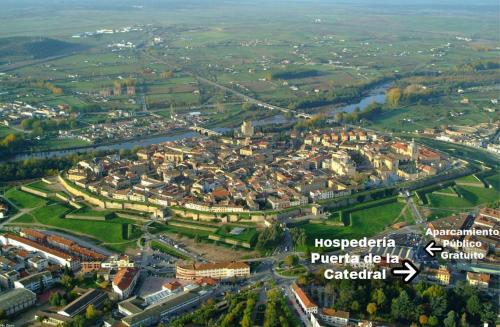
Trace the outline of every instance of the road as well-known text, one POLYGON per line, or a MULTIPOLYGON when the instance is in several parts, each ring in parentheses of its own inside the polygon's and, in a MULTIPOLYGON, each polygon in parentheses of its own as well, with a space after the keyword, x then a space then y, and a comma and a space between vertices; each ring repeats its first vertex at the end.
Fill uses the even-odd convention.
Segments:
POLYGON ((416 220, 416 222, 417 224, 426 222, 425 221, 420 212, 416 206, 411 195, 409 195, 405 197, 408 207, 410 207, 416 220))

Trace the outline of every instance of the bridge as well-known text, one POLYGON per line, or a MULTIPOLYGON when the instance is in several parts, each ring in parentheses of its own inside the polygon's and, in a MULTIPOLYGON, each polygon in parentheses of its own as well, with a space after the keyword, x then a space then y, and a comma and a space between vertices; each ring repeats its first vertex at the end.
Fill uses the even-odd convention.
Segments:
POLYGON ((188 128, 200 134, 208 136, 222 136, 222 134, 216 131, 215 131, 198 126, 192 126, 188 128))
POLYGON ((306 119, 311 119, 312 117, 312 115, 304 113, 298 113, 296 116, 296 117, 306 119))

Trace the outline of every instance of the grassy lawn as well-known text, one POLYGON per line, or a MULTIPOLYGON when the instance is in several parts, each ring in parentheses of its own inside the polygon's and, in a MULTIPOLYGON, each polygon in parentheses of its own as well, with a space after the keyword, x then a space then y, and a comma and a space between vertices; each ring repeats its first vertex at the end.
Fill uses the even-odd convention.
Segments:
POLYGON ((33 217, 29 214, 24 214, 13 221, 16 223, 34 223, 35 221, 33 217))
POLYGON ((468 183, 482 185, 484 184, 478 179, 474 176, 473 175, 469 175, 460 178, 455 181, 457 182, 468 183))
POLYGON ((433 192, 436 193, 449 194, 451 196, 456 195, 456 193, 453 189, 452 187, 447 187, 443 189, 440 189, 440 190, 433 192))
POLYGON ((491 185, 492 185, 495 190, 499 191, 500 189, 500 174, 497 173, 497 174, 490 176, 486 177, 485 180, 491 185))
POLYGON ((208 239, 208 235, 212 234, 210 233, 212 232, 207 231, 188 228, 169 225, 158 225, 158 224, 154 226, 156 228, 158 232, 165 232, 175 234, 180 234, 184 236, 186 236, 190 238, 194 238, 197 235, 202 238, 208 239))
POLYGON ((315 238, 345 238, 349 239, 373 236, 398 221, 405 220, 402 215, 400 219, 396 220, 404 206, 404 204, 398 202, 394 202, 371 208, 355 211, 351 213, 351 225, 344 227, 334 226, 323 224, 316 224, 308 223, 299 227, 306 229, 307 239, 307 245, 312 246, 315 238))
POLYGON ((124 237, 124 229, 134 222, 123 218, 118 218, 107 221, 90 221, 74 219, 68 219, 60 218, 72 210, 70 207, 60 204, 54 204, 37 209, 32 212, 38 222, 45 225, 57 228, 65 229, 76 233, 85 234, 100 241, 108 243, 117 243, 127 241, 128 239, 124 237))
POLYGON ((225 225, 224 227, 220 228, 215 234, 228 239, 233 239, 239 241, 252 243, 255 239, 257 235, 257 230, 254 228, 246 228, 243 232, 238 235, 234 235, 230 234, 231 230, 235 227, 227 226, 228 227, 227 229, 225 225))
POLYGON ((96 210, 92 208, 86 206, 71 212, 71 214, 72 214, 80 216, 99 217, 105 217, 106 219, 113 218, 115 215, 113 211, 109 210, 96 210))
POLYGON ((462 196, 460 197, 452 197, 438 194, 434 193, 428 194, 430 202, 429 206, 435 208, 467 208, 476 206, 482 204, 492 202, 498 200, 498 192, 494 189, 485 188, 481 187, 467 186, 463 185, 463 186, 458 185, 456 188, 457 192, 462 196))
POLYGON ((288 277, 294 276, 298 276, 306 272, 307 271, 305 267, 302 265, 295 265, 297 266, 289 267, 277 267, 276 270, 277 273, 283 276, 290 276, 288 277))
POLYGON ((6 198, 13 202, 17 206, 21 208, 33 208, 41 206, 46 204, 48 202, 44 199, 36 196, 19 190, 15 188, 10 188, 5 194, 6 198))
POLYGON ((173 248, 165 244, 158 241, 153 240, 151 243, 151 247, 156 250, 158 250, 165 253, 178 258, 185 260, 189 259, 189 258, 173 248))
POLYGON ((50 193, 55 191, 49 187, 51 186, 41 180, 28 184, 24 185, 26 186, 43 192, 48 192, 50 193))
POLYGON ((133 241, 116 244, 103 244, 103 246, 113 251, 115 251, 119 253, 125 253, 126 250, 130 248, 134 248, 136 245, 136 240, 133 240, 133 241))

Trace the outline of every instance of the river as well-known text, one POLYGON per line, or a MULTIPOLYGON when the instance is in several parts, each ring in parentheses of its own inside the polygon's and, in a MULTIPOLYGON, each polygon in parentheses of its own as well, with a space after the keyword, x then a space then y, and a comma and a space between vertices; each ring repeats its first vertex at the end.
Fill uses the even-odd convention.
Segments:
MULTIPOLYGON (((33 158, 49 158, 66 156, 77 153, 83 153, 89 151, 132 149, 136 147, 142 147, 154 144, 199 136, 197 132, 188 131, 188 132, 172 135, 148 137, 143 139, 131 140, 105 145, 98 145, 82 148, 62 150, 54 150, 48 151, 18 154, 8 158, 1 158, 0 162, 11 162, 20 161, 33 158)), ((329 116, 339 112, 353 112, 358 106, 362 111, 370 104, 374 102, 384 103, 386 90, 390 87, 391 83, 386 83, 372 88, 360 101, 356 103, 333 108, 328 111, 329 116)), ((281 114, 259 120, 253 122, 255 126, 259 126, 271 124, 281 124, 293 121, 293 118, 287 118, 281 114)), ((223 133, 232 130, 229 128, 215 128, 214 130, 223 133)))

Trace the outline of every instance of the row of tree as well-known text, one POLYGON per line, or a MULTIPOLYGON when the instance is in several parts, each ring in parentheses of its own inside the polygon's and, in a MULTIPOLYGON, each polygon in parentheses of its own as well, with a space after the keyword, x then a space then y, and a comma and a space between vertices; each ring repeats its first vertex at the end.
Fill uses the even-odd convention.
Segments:
MULTIPOLYGON (((465 282, 458 282, 454 288, 447 288, 422 281, 416 284, 407 285, 397 280, 333 280, 325 282, 321 272, 315 275, 302 276, 298 279, 299 284, 324 286, 325 296, 335 309, 349 311, 355 316, 391 322, 399 322, 408 325, 413 324, 432 327, 439 326, 454 327, 477 326, 483 323, 495 323, 497 308, 495 302, 465 282)), ((312 296, 320 297, 318 293, 312 296)))
POLYGON ((266 253, 268 251, 273 249, 280 244, 281 244, 284 238, 284 232, 282 228, 277 225, 279 224, 273 224, 273 226, 265 229, 259 233, 257 240, 256 247, 255 245, 256 250, 262 253, 266 253))

